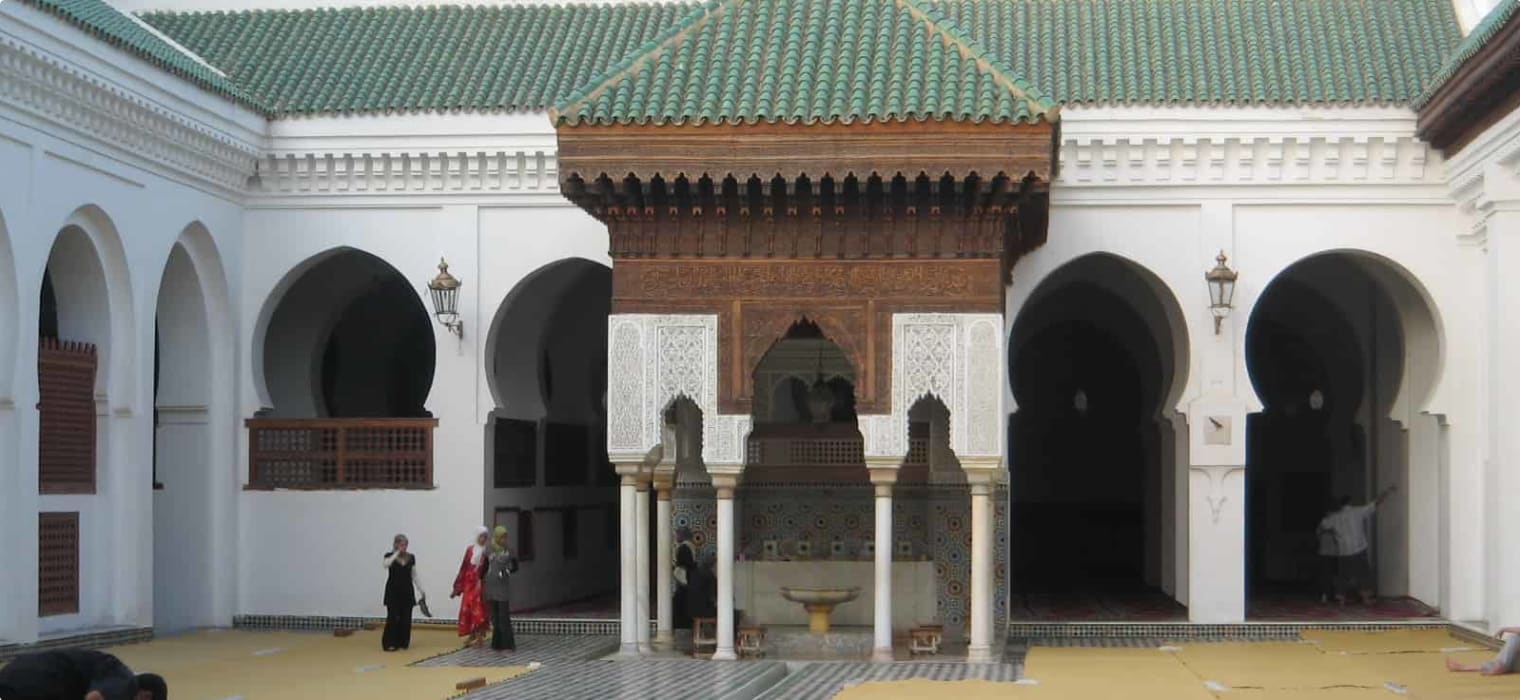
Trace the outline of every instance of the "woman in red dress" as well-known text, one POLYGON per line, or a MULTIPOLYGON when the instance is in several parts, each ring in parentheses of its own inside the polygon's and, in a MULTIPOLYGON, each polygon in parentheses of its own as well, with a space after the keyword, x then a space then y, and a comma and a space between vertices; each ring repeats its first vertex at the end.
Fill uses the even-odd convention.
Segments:
POLYGON ((458 632, 461 637, 466 637, 466 644, 470 646, 481 646, 489 633, 489 618, 482 594, 482 580, 486 569, 489 537, 487 528, 481 526, 477 531, 474 544, 467 548, 453 587, 452 597, 461 598, 458 620, 458 632))

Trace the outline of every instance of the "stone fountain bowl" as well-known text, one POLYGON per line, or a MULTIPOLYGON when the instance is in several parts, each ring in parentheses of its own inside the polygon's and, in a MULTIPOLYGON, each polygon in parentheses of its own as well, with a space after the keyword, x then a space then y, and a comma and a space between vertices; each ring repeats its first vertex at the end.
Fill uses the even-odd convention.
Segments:
POLYGON ((840 588, 813 588, 781 587, 782 596, 789 601, 805 605, 836 605, 848 602, 856 599, 862 590, 858 587, 840 588))

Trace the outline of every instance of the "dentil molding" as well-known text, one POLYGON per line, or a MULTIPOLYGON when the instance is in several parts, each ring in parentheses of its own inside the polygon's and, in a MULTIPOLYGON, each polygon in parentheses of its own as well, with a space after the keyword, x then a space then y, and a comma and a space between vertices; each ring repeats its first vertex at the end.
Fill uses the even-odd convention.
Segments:
POLYGON ((553 150, 521 150, 455 151, 291 152, 264 155, 258 162, 257 175, 251 182, 252 194, 283 195, 383 194, 472 194, 489 193, 559 195, 557 160, 553 150))
POLYGON ((0 102, 172 169, 213 183, 221 187, 241 191, 245 186, 258 154, 257 146, 217 131, 94 76, 79 67, 57 59, 6 35, 0 35, 0 102))
POLYGON ((1102 137, 1065 138, 1059 146, 1060 172, 1056 183, 1067 186, 1127 186, 1333 184, 1440 184, 1439 154, 1414 136, 1388 135, 1378 136, 1365 135, 1331 136, 1326 135, 1102 137))

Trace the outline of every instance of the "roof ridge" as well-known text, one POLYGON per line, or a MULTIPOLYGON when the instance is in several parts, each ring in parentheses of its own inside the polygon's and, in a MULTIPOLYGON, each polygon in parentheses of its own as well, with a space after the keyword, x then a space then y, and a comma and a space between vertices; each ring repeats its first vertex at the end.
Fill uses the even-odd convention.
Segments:
POLYGON ((979 67, 990 75, 996 83, 1002 86, 1016 97, 1030 102, 1042 108, 1039 115, 1051 122, 1058 121, 1060 107, 1027 80, 997 59, 949 18, 935 8, 924 6, 920 0, 892 0, 934 31, 938 31, 958 46, 963 58, 976 58, 979 67))
POLYGON ((658 58, 664 50, 693 30, 699 29, 707 22, 718 15, 725 5, 736 4, 747 0, 708 0, 697 7, 664 32, 634 50, 617 63, 584 84, 591 87, 578 88, 547 110, 551 124, 558 124, 565 113, 572 111, 595 99, 620 80, 641 70, 650 62, 658 58))

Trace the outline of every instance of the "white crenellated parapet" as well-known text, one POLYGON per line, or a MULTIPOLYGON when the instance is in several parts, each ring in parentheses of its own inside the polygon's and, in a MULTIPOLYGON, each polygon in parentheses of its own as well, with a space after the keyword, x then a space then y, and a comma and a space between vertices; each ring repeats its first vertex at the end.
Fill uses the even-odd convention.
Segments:
POLYGON ((862 416, 860 421, 867 456, 906 455, 908 412, 917 400, 930 393, 943 402, 951 414, 950 445, 957 455, 965 457, 985 456, 1002 457, 1004 445, 1003 383, 1005 370, 1003 317, 999 314, 912 313, 893 315, 891 412, 890 416, 862 416))

